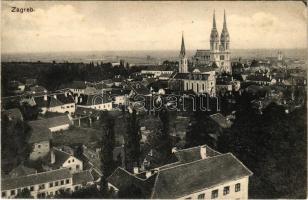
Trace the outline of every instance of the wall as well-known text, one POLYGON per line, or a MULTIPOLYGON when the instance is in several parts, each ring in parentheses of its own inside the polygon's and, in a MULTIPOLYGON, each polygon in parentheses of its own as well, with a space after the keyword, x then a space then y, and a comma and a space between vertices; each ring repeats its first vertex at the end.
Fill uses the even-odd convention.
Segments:
POLYGON ((239 200, 248 199, 248 186, 249 178, 247 177, 243 177, 243 178, 236 180, 230 181, 225 183, 211 188, 207 188, 203 190, 193 193, 189 195, 184 196, 177 199, 187 199, 191 198, 194 199, 198 199, 198 195, 203 194, 204 192, 205 196, 204 199, 212 199, 211 197, 212 191, 218 189, 218 197, 215 199, 232 199, 239 200), (230 189, 229 194, 225 195, 223 195, 224 187, 226 186, 230 186, 230 189), (240 186, 240 191, 236 192, 235 191, 235 184, 238 184, 236 183, 240 183, 241 187, 240 186))
POLYGON ((35 143, 33 145, 33 149, 31 153, 30 154, 30 160, 37 160, 37 159, 45 156, 49 153, 50 149, 50 145, 49 141, 41 141, 43 142, 35 143))
POLYGON ((70 168, 69 169, 72 174, 78 172, 82 171, 83 169, 83 163, 79 160, 76 158, 72 156, 70 156, 70 157, 65 163, 64 162, 62 166, 66 168, 70 168), (77 164, 80 167, 78 168, 77 169, 77 164))
MULTIPOLYGON (((66 181, 68 179, 62 179, 64 182, 63 186, 62 184, 61 186, 61 178, 60 180, 52 182, 51 183, 53 183, 53 187, 50 187, 50 183, 48 182, 46 183, 35 185, 33 185, 34 189, 32 192, 30 189, 31 189, 30 186, 27 187, 30 191, 32 197, 33 196, 34 198, 38 198, 38 194, 45 193, 46 197, 48 195, 54 196, 58 190, 62 189, 62 188, 66 190, 67 189, 72 190, 73 188, 73 183, 72 178, 68 178, 69 182, 68 184, 66 181), (40 185, 44 185, 45 188, 43 189, 39 189, 39 187, 40 185), (55 182, 58 182, 58 186, 55 186, 55 182)), ((13 198, 17 195, 18 189, 23 189, 24 187, 22 188, 16 188, 15 191, 15 195, 11 195, 11 190, 5 191, 6 193, 6 198, 13 198)), ((2 192, 4 192, 3 190, 2 192)))
POLYGON ((70 124, 65 124, 58 126, 54 127, 50 127, 49 129, 51 132, 55 132, 63 130, 65 130, 69 129, 70 124))
POLYGON ((75 111, 75 104, 73 103, 69 104, 65 104, 60 106, 52 107, 48 108, 48 111, 51 112, 65 113, 67 112, 72 115, 75 111))

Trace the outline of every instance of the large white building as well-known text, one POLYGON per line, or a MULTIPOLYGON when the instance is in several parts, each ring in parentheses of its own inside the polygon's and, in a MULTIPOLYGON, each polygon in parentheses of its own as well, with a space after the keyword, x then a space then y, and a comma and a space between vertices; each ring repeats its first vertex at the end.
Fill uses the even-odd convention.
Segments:
POLYGON ((205 145, 182 150, 175 150, 174 154, 177 160, 178 161, 156 168, 137 174, 133 174, 119 167, 108 179, 108 186, 112 188, 117 192, 124 190, 133 185, 140 190, 142 194, 141 198, 168 199, 248 199, 248 187, 249 177, 253 173, 231 153, 222 154, 205 145))

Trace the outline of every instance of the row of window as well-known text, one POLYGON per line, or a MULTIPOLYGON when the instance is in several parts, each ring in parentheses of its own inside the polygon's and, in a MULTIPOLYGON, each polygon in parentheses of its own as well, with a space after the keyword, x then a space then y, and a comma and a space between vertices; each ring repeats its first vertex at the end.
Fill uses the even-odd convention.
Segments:
MULTIPOLYGON (((70 105, 72 106, 66 106, 66 108, 71 108, 69 107, 74 108, 74 105, 70 105)), ((61 109, 65 109, 65 106, 61 106, 61 109)))
MULTIPOLYGON (((219 191, 220 190, 216 189, 212 191, 211 194, 211 199, 219 198, 218 197, 218 195, 219 191)), ((230 192, 230 186, 225 186, 223 190, 223 194, 224 196, 229 194, 230 192)), ((241 188, 241 187, 240 183, 236 183, 238 184, 235 184, 235 192, 239 192, 241 188)), ((205 199, 205 193, 202 193, 198 195, 198 199, 205 199)), ((191 197, 187 197, 189 198, 185 198, 188 199, 192 199, 191 197)))
MULTIPOLYGON (((10 190, 9 192, 9 196, 14 196, 22 191, 22 190, 26 189, 30 190, 30 192, 34 191, 35 189, 35 187, 33 186, 29 186, 31 187, 26 187, 17 189, 17 191, 15 190, 10 190)), ((55 187, 66 184, 70 184, 70 179, 65 179, 67 180, 64 180, 52 182, 49 183, 49 188, 55 187)), ((46 186, 45 184, 41 184, 41 186, 40 184, 38 190, 43 190, 47 187, 46 186)), ((7 195, 7 191, 2 191, 2 197, 6 197, 7 195)))
MULTIPOLYGON (((196 91, 198 94, 199 90, 199 83, 197 83, 195 84, 196 86, 196 91)), ((200 88, 202 85, 202 90, 204 93, 205 89, 205 85, 203 82, 201 85, 200 83, 200 88)), ((194 90, 194 84, 195 83, 191 83, 191 88, 190 89, 193 90, 194 90)), ((189 90, 189 84, 190 83, 186 83, 186 89, 189 90)), ((213 85, 213 82, 210 82, 211 86, 213 85)))

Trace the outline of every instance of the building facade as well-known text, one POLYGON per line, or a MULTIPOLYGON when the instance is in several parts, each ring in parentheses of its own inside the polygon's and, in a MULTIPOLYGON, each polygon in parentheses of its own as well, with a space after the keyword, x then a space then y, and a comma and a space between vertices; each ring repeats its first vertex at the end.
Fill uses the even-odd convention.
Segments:
POLYGON ((217 67, 219 72, 225 72, 230 73, 232 72, 231 67, 231 60, 230 55, 231 57, 230 44, 230 36, 227 27, 226 15, 224 12, 224 19, 222 33, 221 31, 220 38, 216 25, 215 11, 213 17, 213 24, 210 37, 210 50, 198 50, 193 58, 194 66, 209 66, 209 65, 217 67))

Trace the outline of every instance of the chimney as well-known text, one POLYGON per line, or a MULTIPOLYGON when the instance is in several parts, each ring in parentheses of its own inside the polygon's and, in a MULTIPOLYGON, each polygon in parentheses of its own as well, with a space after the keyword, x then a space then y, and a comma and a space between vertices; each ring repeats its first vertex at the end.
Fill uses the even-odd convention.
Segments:
POLYGON ((55 155, 53 149, 49 152, 51 152, 51 158, 50 156, 51 162, 51 164, 54 164, 55 162, 55 155))
POLYGON ((146 171, 146 178, 150 178, 148 177, 152 176, 152 172, 150 171, 146 171))
POLYGON ((45 93, 44 97, 44 101, 47 101, 47 95, 45 93))
POLYGON ((139 172, 139 168, 138 167, 134 167, 133 170, 134 174, 138 174, 139 172))
POLYGON ((201 158, 204 159, 207 157, 206 150, 206 146, 204 145, 205 146, 201 146, 200 151, 201 158))

